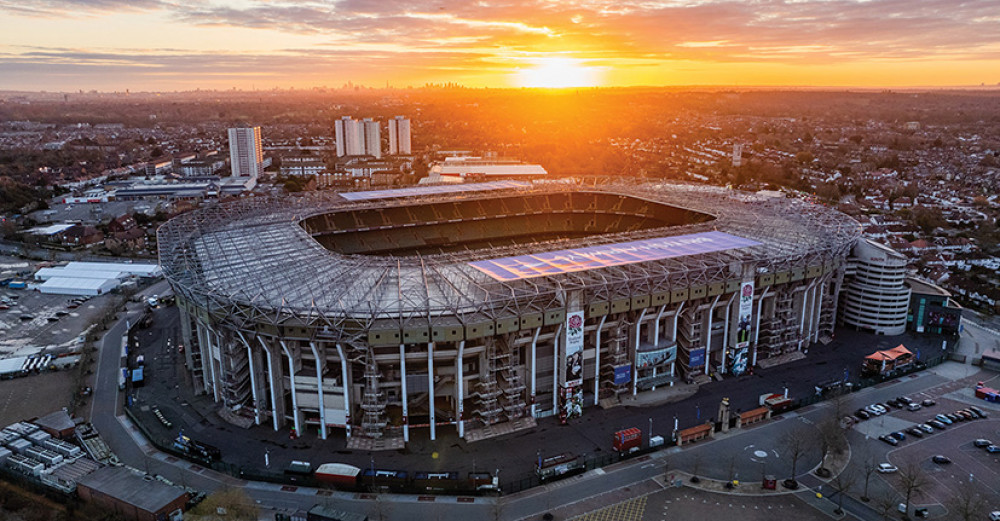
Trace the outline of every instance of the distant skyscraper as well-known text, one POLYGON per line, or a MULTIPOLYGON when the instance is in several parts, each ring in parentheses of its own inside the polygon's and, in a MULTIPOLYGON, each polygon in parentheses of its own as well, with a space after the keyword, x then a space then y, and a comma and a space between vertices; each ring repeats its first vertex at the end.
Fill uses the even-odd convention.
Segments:
POLYGON ((337 145, 337 153, 338 157, 342 157, 346 155, 361 155, 365 154, 363 125, 349 116, 345 116, 335 122, 335 137, 337 145))
POLYGON ((228 129, 232 176, 257 178, 263 169, 263 156, 261 140, 261 127, 251 127, 249 128, 232 128, 228 129))
POLYGON ((364 144, 364 154, 376 157, 381 159, 381 142, 380 123, 369 118, 363 120, 364 144))
POLYGON ((411 154, 410 121, 406 118, 402 116, 398 116, 388 121, 389 135, 389 155, 400 155, 411 154))

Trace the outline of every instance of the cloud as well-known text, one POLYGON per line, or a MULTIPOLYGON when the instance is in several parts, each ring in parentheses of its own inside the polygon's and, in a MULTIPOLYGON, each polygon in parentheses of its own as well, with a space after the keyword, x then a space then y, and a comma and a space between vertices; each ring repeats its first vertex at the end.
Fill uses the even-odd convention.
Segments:
MULTIPOLYGON (((490 58, 491 68, 515 67, 531 58, 549 55, 570 56, 590 65, 622 69, 695 61, 710 64, 784 64, 789 66, 884 61, 955 60, 1000 60, 1000 43, 996 37, 997 0, 756 0, 752 2, 733 0, 309 0, 251 0, 206 2, 199 0, 0 0, 0 13, 53 17, 96 17, 125 10, 159 13, 172 22, 211 30, 218 27, 274 31, 309 37, 317 49, 299 50, 276 49, 242 59, 235 50, 132 53, 129 41, 110 51, 112 63, 98 63, 100 53, 81 57, 77 66, 189 67, 214 58, 223 63, 265 64, 284 70, 285 64, 294 62, 339 73, 344 62, 363 68, 367 59, 384 68, 393 66, 398 76, 414 76, 424 70, 482 70, 482 60, 490 58)), ((52 67, 56 56, 23 54, 19 62, 52 67)), ((10 54, 23 52, 0 48, 10 54)))

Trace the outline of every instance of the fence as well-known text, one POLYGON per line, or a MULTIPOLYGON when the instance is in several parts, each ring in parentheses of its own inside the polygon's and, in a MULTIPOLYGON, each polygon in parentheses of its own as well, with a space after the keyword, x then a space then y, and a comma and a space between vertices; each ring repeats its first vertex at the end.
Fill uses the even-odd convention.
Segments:
MULTIPOLYGON (((249 468, 218 461, 199 461, 173 447, 173 441, 155 437, 128 407, 124 407, 125 413, 140 430, 146 439, 161 451, 177 457, 193 461, 213 470, 221 472, 243 479, 295 486, 322 488, 325 485, 310 476, 295 476, 254 468, 249 468)), ((574 471, 554 479, 559 479, 616 463, 624 460, 637 458, 665 448, 673 447, 673 443, 663 446, 643 449, 630 454, 622 455, 612 452, 584 455, 582 466, 574 471)), ((853 392, 938 365, 945 361, 945 356, 939 356, 915 364, 906 370, 896 372, 881 378, 871 379, 862 379, 848 388, 853 392)), ((500 484, 500 492, 507 494, 515 493, 541 485, 542 481, 534 472, 500 484)), ((826 400, 831 396, 814 395, 797 399, 789 410, 793 410, 826 400)), ((405 486, 399 491, 411 494, 428 494, 428 491, 410 486, 405 486)), ((473 491, 456 491, 451 494, 469 495, 473 491)))

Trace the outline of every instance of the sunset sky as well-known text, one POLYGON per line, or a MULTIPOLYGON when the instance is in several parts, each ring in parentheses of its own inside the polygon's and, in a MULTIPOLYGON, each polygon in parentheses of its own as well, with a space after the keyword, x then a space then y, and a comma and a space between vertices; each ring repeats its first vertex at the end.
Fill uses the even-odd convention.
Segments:
POLYGON ((380 87, 455 82, 476 87, 682 85, 901 86, 996 86, 1000 79, 1000 5, 997 0, 766 0, 746 1, 688 0, 479 0, 228 0, 0 0, 0 89, 64 91, 91 90, 118 91, 340 86, 347 82, 380 87))

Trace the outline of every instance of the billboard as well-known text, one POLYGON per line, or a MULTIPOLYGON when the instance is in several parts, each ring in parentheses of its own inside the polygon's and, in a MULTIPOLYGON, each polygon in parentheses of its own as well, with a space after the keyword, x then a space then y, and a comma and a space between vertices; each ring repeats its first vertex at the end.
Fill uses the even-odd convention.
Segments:
POLYGON ((584 311, 567 312, 566 321, 565 360, 565 379, 564 386, 569 387, 578 386, 582 384, 583 380, 583 355, 584 333, 584 311))
POLYGON ((703 347, 698 349, 692 349, 689 353, 689 360, 688 367, 699 367, 705 365, 705 350, 703 347))
POLYGON ((469 262, 470 266, 499 281, 510 281, 643 262, 722 251, 759 245, 759 242, 718 231, 700 233, 627 242, 509 257, 469 262))
POLYGON ((636 365, 638 369, 643 369, 661 364, 667 361, 670 357, 672 348, 666 348, 650 351, 641 351, 636 353, 636 365))
POLYGON ((613 382, 615 386, 627 384, 631 379, 631 365, 622 365, 620 366, 614 366, 614 378, 613 382))
POLYGON ((732 353, 731 366, 731 374, 738 376, 744 373, 747 368, 748 354, 751 336, 751 328, 753 304, 754 284, 753 279, 742 283, 740 291, 737 328, 736 333, 736 346, 732 353))

